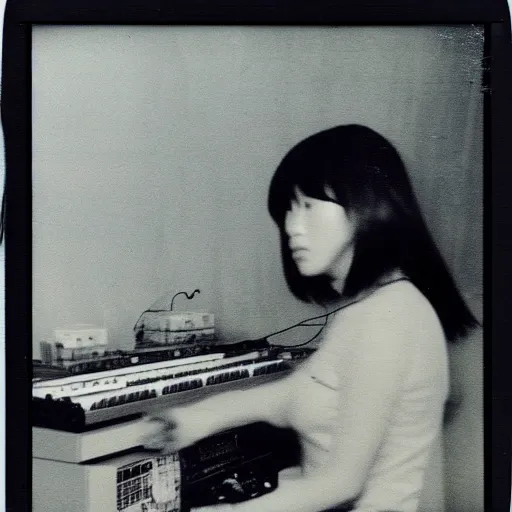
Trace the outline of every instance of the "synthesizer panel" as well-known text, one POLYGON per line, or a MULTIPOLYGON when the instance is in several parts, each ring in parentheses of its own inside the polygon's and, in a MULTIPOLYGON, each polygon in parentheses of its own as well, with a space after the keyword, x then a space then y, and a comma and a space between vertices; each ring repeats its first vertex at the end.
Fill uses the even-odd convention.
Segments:
POLYGON ((37 426, 79 432, 95 424, 144 413, 159 407, 164 407, 170 403, 176 403, 175 396, 179 402, 193 400, 217 391, 246 386, 249 381, 265 382, 269 376, 284 374, 291 370, 292 364, 281 357, 270 354, 266 351, 256 351, 239 356, 227 357, 223 354, 215 354, 207 356, 137 366, 135 372, 122 369, 34 382, 33 386, 32 409, 33 424, 37 426))
POLYGON ((278 473, 283 468, 298 464, 300 453, 295 435, 291 432, 261 424, 250 425, 215 435, 177 453, 164 456, 156 452, 149 452, 139 445, 145 423, 139 418, 147 412, 190 402, 224 390, 249 388, 284 376, 312 353, 314 349, 288 350, 263 344, 250 343, 209 347, 203 346, 200 351, 178 353, 176 349, 140 350, 106 355, 68 367, 40 365, 34 369, 32 405, 33 433, 33 512, 57 512, 71 510, 117 512, 153 511, 168 512, 186 512, 192 507, 222 502, 234 502, 250 499, 274 490, 278 484, 278 473), (59 489, 66 489, 66 493, 52 492, 57 480, 59 489))

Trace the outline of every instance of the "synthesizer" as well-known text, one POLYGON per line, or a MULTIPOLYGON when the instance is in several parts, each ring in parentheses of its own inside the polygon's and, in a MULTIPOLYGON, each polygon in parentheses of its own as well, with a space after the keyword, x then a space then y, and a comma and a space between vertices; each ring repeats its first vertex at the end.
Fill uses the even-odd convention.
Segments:
POLYGON ((217 434, 202 440, 196 444, 181 450, 179 454, 182 472, 181 512, 192 508, 221 503, 234 503, 248 500, 273 491, 278 485, 278 473, 281 469, 300 464, 300 448, 297 436, 291 429, 276 428, 264 423, 253 423, 217 434))
POLYGON ((246 340, 234 343, 220 343, 188 344, 163 347, 153 346, 143 347, 139 346, 131 350, 107 350, 100 354, 93 354, 89 357, 73 360, 69 360, 56 357, 50 351, 46 351, 44 361, 37 361, 33 369, 33 378, 41 377, 45 378, 52 373, 56 374, 58 369, 69 375, 79 375, 87 373, 92 373, 120 368, 131 367, 162 361, 167 361, 217 353, 224 353, 228 356, 234 356, 256 350, 268 350, 276 352, 276 347, 272 346, 264 339, 258 340, 246 340))
POLYGON ((32 386, 32 409, 33 425, 73 432, 80 432, 108 421, 132 418, 158 408, 173 406, 201 398, 210 393, 257 384, 276 378, 292 370, 294 361, 308 356, 308 352, 301 352, 262 349, 236 355, 219 352, 185 358, 181 358, 101 371, 45 380, 34 380, 32 386))
POLYGON ((273 427, 265 423, 254 423, 215 434, 181 450, 169 454, 139 449, 115 453, 78 463, 72 463, 50 457, 33 459, 34 479, 32 492, 34 512, 79 510, 83 512, 187 512, 198 507, 222 503, 232 503, 253 499, 273 491, 278 485, 278 474, 282 468, 299 465, 300 461, 300 445, 296 435, 292 430, 273 427))

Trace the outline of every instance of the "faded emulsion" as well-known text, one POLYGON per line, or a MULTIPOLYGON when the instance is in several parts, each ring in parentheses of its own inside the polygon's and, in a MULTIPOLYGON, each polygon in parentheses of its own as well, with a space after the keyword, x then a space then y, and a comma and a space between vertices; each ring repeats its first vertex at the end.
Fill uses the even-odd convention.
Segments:
MULTIPOLYGON (((360 206, 379 202, 352 172, 352 191, 342 198, 334 188, 311 180, 290 189, 283 213, 268 215, 268 189, 275 172, 292 148, 312 135, 342 126, 368 127, 398 151, 429 233, 463 299, 478 322, 483 323, 483 176, 485 68, 483 25, 447 25, 359 27, 179 26, 40 26, 32 31, 33 189, 32 339, 34 360, 39 358, 40 341, 49 340, 56 326, 84 323, 105 326, 112 349, 133 349, 133 326, 143 311, 166 309, 177 292, 199 288, 202 292, 185 304, 177 300, 175 308, 213 312, 216 334, 221 341, 267 340, 281 346, 314 346, 317 350, 309 368, 311 380, 297 379, 292 425, 307 438, 303 463, 314 469, 326 463, 321 452, 333 446, 322 429, 340 430, 307 413, 310 406, 328 418, 346 383, 328 359, 351 360, 353 348, 337 349, 334 338, 348 332, 356 338, 364 319, 385 318, 386 309, 402 315, 411 304, 418 309, 418 345, 428 369, 446 364, 446 371, 417 373, 417 388, 439 377, 431 402, 448 399, 441 434, 433 439, 427 465, 419 501, 404 498, 403 512, 477 512, 483 510, 483 387, 482 328, 473 329, 466 339, 432 348, 421 343, 423 332, 432 332, 432 339, 445 339, 427 303, 413 290, 415 279, 391 266, 378 278, 403 279, 389 286, 378 280, 364 285, 382 284, 382 290, 361 298, 362 310, 342 310, 345 298, 317 295, 329 300, 308 302, 290 292, 290 274, 284 273, 281 251, 287 245, 297 274, 325 273, 341 292, 357 255, 357 237, 364 224, 369 232, 389 217, 392 202, 382 204, 375 219, 360 206), (316 259, 303 227, 325 235, 311 242, 327 251, 316 259), (347 236, 336 238, 340 228, 347 229, 347 236)), ((205 400, 204 411, 178 407, 179 419, 201 425, 190 439, 211 433, 205 423, 229 428, 230 392, 205 400)), ((334 140, 318 153, 297 154, 298 163, 309 162, 300 172, 326 177, 327 170, 318 168, 322 153, 330 155, 325 166, 332 165, 340 143, 334 140)), ((287 512, 286 480, 274 490, 232 510, 252 511, 260 499, 272 510, 287 512)), ((398 228, 372 253, 363 253, 368 260, 382 263, 390 241, 406 245, 406 227, 398 228)), ((273 396, 252 395, 260 416, 252 412, 250 400, 239 410, 252 419, 269 414, 263 405, 276 403, 279 388, 273 396)), ((376 158, 367 178, 385 194, 388 176, 376 158)), ((345 152, 363 162, 366 136, 352 139, 345 152)), ((357 505, 359 482, 350 482, 345 506, 357 505)), ((346 408, 362 418, 362 436, 369 422, 379 423, 352 404, 346 408)), ((374 457, 395 470, 393 453, 378 457, 374 457)), ((383 366, 391 359, 381 347, 383 366)), ((408 399, 421 406, 411 388, 408 399)), ((392 345, 389 352, 399 356, 399 347, 392 345)), ((372 378, 360 393, 372 390, 372 378)), ((364 290, 354 287, 352 299, 364 290)), ((422 283, 428 296, 429 282, 422 283)))

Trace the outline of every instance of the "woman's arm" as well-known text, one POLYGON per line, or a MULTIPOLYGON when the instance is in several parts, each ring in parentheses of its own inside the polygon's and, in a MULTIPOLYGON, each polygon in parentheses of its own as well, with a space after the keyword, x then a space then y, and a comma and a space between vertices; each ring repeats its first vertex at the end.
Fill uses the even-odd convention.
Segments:
POLYGON ((290 480, 279 481, 277 489, 266 495, 238 504, 217 505, 193 510, 193 512, 293 512, 320 512, 356 499, 362 490, 378 447, 384 437, 392 404, 396 396, 401 376, 400 368, 403 357, 397 337, 390 345, 382 336, 380 348, 365 335, 357 340, 358 351, 363 350, 365 354, 350 350, 344 351, 344 360, 340 373, 343 380, 339 401, 339 406, 342 413, 333 434, 333 444, 330 452, 326 452, 324 464, 317 468, 304 467, 302 475, 290 480))
POLYGON ((146 448, 162 450, 166 453, 177 451, 215 433, 231 428, 255 422, 263 421, 279 427, 287 427, 287 408, 286 404, 291 387, 290 382, 292 375, 288 375, 272 382, 246 389, 223 392, 190 404, 166 409, 148 417, 141 441, 146 448))
POLYGON ((213 395, 207 398, 186 406, 187 409, 194 410, 194 414, 201 415, 208 419, 210 426, 210 433, 215 433, 226 429, 259 421, 263 421, 279 427, 287 427, 287 409, 286 404, 290 390, 290 384, 291 374, 272 382, 241 390, 228 391, 213 395))
MULTIPOLYGON (((411 315, 409 309, 394 301, 392 296, 385 303, 384 309, 380 309, 372 302, 346 313, 336 320, 327 336, 337 336, 339 340, 325 339, 323 343, 340 342, 339 375, 341 383, 339 397, 340 416, 333 431, 332 447, 326 454, 323 465, 315 468, 303 467, 303 475, 291 480, 280 481, 277 489, 271 493, 239 504, 212 506, 211 512, 318 512, 355 500, 361 494, 380 446, 385 437, 394 405, 399 398, 404 377, 410 369, 410 356, 416 343, 437 343, 436 336, 443 338, 436 319, 427 312, 426 317, 411 315)), ((196 512, 210 512, 205 508, 196 512)))

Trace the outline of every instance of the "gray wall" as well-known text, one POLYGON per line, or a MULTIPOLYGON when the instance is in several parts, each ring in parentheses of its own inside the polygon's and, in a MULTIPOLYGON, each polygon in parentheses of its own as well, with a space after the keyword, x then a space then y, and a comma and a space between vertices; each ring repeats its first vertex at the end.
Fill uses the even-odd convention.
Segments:
MULTIPOLYGON (((176 309, 204 309, 215 313, 218 334, 231 339, 263 336, 317 313, 316 308, 298 303, 288 292, 281 273, 277 234, 266 211, 267 185, 276 166, 290 146, 315 131, 338 124, 353 122, 368 124, 396 143, 408 166, 427 220, 464 294, 478 310, 482 297, 482 98, 479 68, 483 45, 482 30, 472 27, 344 28, 144 27, 35 27, 33 35, 33 329, 34 358, 39 355, 39 340, 50 338, 54 327, 84 322, 107 326, 112 345, 125 348, 133 345, 132 327, 142 311, 151 306, 167 306, 175 292, 200 288, 202 293, 192 302, 176 300, 176 309)), ((472 469, 454 464, 447 482, 453 512, 479 510, 482 490, 481 473, 481 351, 463 348, 453 357, 470 381, 462 385, 476 403, 469 412, 475 426, 471 453, 472 469)), ((446 448, 458 459, 466 434, 462 426, 446 448)), ((311 332, 294 332, 295 340, 307 339, 311 332)))

